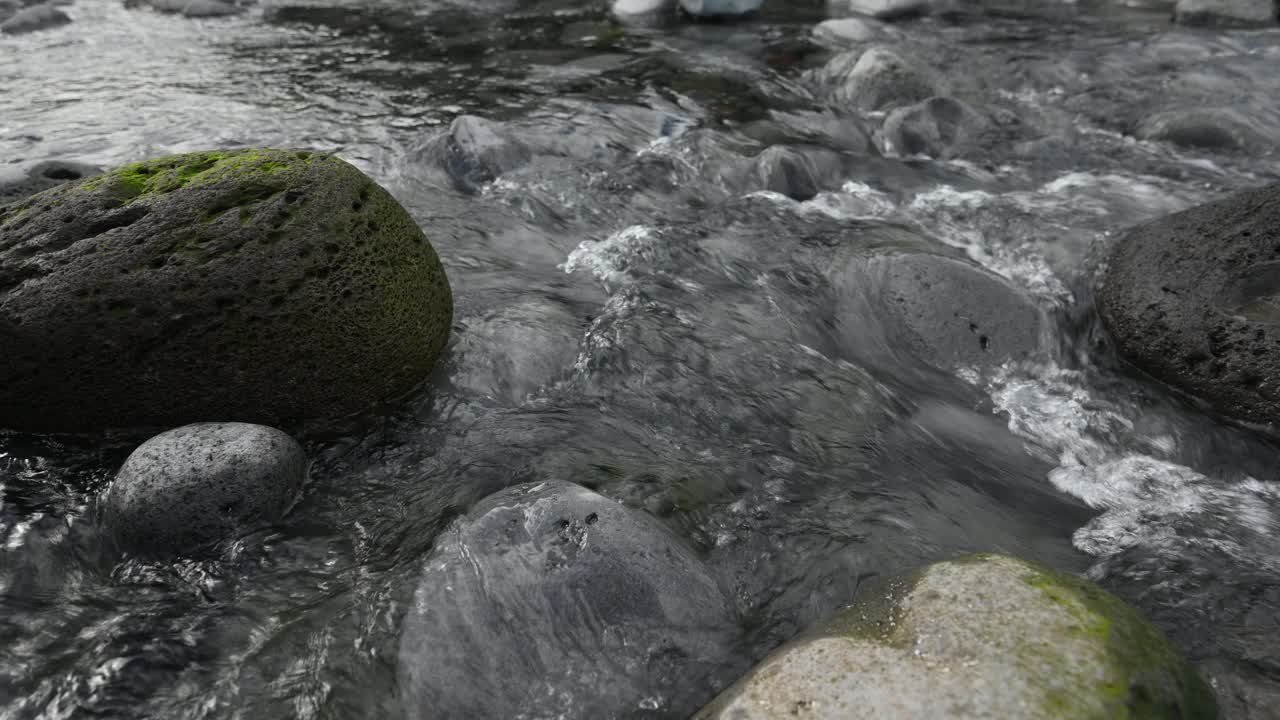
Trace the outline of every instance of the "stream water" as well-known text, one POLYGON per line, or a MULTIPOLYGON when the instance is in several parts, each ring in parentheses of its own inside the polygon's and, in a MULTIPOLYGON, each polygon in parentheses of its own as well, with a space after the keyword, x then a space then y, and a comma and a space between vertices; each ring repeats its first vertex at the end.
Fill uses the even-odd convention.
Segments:
POLYGON ((0 435, 0 718, 396 718, 397 631, 425 555, 442 526, 489 493, 527 479, 572 479, 655 515, 699 551, 732 592, 755 658, 852 598, 862 583, 968 551, 1002 551, 1085 573, 1150 616, 1214 683, 1227 718, 1280 718, 1280 496, 1273 439, 1220 421, 1116 363, 1090 313, 1090 259, 1125 226, 1280 177, 1273 155, 1185 150, 1131 138, 1134 123, 1155 110, 1184 107, 1234 108, 1274 143, 1280 136, 1280 31, 1195 31, 1170 26, 1167 12, 1105 3, 987 3, 988 9, 896 25, 898 46, 968 97, 981 97, 1007 128, 962 159, 940 161, 856 152, 837 183, 803 203, 737 180, 731 172, 772 144, 836 145, 834 128, 878 127, 879 118, 835 115, 805 76, 832 54, 810 35, 827 14, 822 2, 773 2, 749 21, 619 29, 601 3, 566 0, 276 0, 235 18, 199 21, 129 9, 114 0, 77 0, 66 28, 0 39, 0 164, 63 158, 108 165, 175 152, 247 144, 332 150, 381 182, 416 216, 443 259, 457 299, 451 350, 423 391, 357 425, 296 429, 314 462, 305 495, 281 524, 230 544, 218 558, 161 563, 120 558, 104 549, 94 524, 94 500, 138 439, 0 435), (903 362, 869 362, 842 351, 830 272, 851 249, 908 230, 949 245, 1027 290, 1050 317, 1052 347, 1030 360, 942 373, 903 362), (480 115, 533 150, 496 181, 462 187, 428 148, 460 114, 480 115))

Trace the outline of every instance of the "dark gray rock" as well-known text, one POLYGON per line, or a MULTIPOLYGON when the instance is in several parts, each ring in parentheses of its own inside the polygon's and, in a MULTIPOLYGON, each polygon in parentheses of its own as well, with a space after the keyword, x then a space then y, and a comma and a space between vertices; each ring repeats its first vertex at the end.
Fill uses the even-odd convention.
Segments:
POLYGON ((288 434, 270 427, 239 423, 200 423, 169 430, 146 441, 129 456, 103 498, 103 523, 123 547, 145 555, 170 555, 194 551, 279 519, 297 496, 307 473, 307 462, 303 449, 288 434))
POLYGON ((746 15, 758 11, 762 4, 763 0, 679 0, 681 9, 693 16, 700 17, 730 17, 746 15))
POLYGON ((459 190, 466 192, 478 192, 480 188, 504 174, 526 165, 533 157, 533 150, 519 139, 510 135, 498 124, 476 116, 465 115, 455 118, 447 132, 431 140, 424 150, 429 162, 437 164, 447 173, 459 190))
POLYGON ((840 327, 839 339, 849 354, 899 363, 899 352, 938 368, 991 367, 1012 359, 1025 358, 1045 348, 1045 314, 1030 297, 1003 278, 964 259, 928 253, 905 252, 854 257, 832 280, 839 296, 836 319, 840 327))
POLYGON ((687 717, 716 691, 709 677, 716 666, 739 663, 732 647, 738 634, 734 610, 711 573, 688 548, 652 518, 574 484, 547 482, 515 486, 486 499, 440 535, 427 561, 402 629, 399 654, 399 686, 408 719, 687 717))
POLYGON ((929 13, 931 6, 931 0, 829 0, 827 4, 829 13, 833 15, 852 14, 866 15, 884 20, 898 20, 921 16, 929 13))
POLYGON ((45 161, 32 166, 26 173, 25 177, 19 177, 9 180, 0 179, 0 206, 12 203, 67 182, 86 178, 101 174, 100 168, 86 164, 68 161, 45 161))
POLYGON ((1204 109, 1164 111, 1144 118, 1138 125, 1134 133, 1139 139, 1168 142, 1178 146, 1221 151, 1258 151, 1275 150, 1274 145, 1245 117, 1236 111, 1225 108, 1206 108, 1204 109))
POLYGON ((17 11, 0 25, 0 32, 8 34, 20 34, 53 28, 71 23, 71 18, 51 3, 33 6, 17 11))
POLYGON ((940 159, 955 157, 971 147, 993 125, 986 117, 962 101, 947 97, 932 97, 920 103, 895 110, 885 120, 882 136, 886 151, 908 156, 921 154, 940 159))
POLYGON ((219 0, 190 0, 181 13, 186 17, 197 18, 222 17, 240 14, 246 12, 244 8, 237 5, 219 0))
POLYGON ((833 101, 843 106, 862 111, 884 110, 921 101, 939 93, 939 84, 931 71, 905 58, 893 50, 885 47, 873 47, 864 51, 855 50, 837 55, 814 75, 815 81, 826 90, 833 101))
POLYGON ((134 163, 93 178, 62 185, 0 208, 0 347, 0 426, 31 430, 76 431, 125 426, 171 426, 211 418, 278 425, 357 413, 378 401, 401 395, 423 380, 444 348, 451 324, 452 298, 440 261, 413 218, 377 183, 335 156, 303 151, 247 149, 194 153, 134 163))
POLYGON ((1280 420, 1280 184, 1246 191, 1132 228, 1114 244, 1097 291, 1097 308, 1121 355, 1139 369, 1157 379, 1207 401, 1223 413, 1252 422, 1271 425, 1280 420))
POLYGON ((778 193, 799 201, 811 200, 822 190, 837 185, 841 167, 839 155, 821 148, 795 148, 775 145, 760 153, 751 164, 752 189, 761 189, 778 193))
POLYGON ((1262 27, 1276 24, 1278 12, 1274 0, 1179 0, 1175 9, 1175 18, 1178 23, 1193 26, 1224 27, 1262 27))

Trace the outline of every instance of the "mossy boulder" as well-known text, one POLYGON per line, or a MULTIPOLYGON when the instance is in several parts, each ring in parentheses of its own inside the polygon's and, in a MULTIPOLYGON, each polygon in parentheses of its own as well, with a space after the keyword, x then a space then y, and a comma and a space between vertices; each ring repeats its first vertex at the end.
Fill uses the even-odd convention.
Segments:
POLYGON ((278 425, 356 413, 378 400, 404 393, 428 373, 446 343, 452 316, 451 292, 437 255, 409 214, 383 189, 353 166, 331 155, 293 150, 248 149, 185 154, 132 164, 93 178, 60 186, 0 208, 0 388, 0 426, 25 430, 80 431, 110 427, 175 425, 209 419, 278 425))
POLYGON ((1118 599, 1085 580, 1015 558, 983 555, 935 564, 844 611, 818 631, 779 650, 695 717, 700 720, 751 720, 757 718, 1037 718, 1186 720, 1216 717, 1216 702, 1205 684, 1155 627, 1118 599))

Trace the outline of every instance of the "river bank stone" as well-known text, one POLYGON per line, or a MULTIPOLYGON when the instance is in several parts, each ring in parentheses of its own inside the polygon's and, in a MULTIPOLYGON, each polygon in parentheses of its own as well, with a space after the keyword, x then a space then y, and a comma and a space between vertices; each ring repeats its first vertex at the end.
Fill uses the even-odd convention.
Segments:
POLYGON ((1156 628, 1117 598, 1079 578, 1015 558, 985 555, 932 565, 883 594, 867 598, 840 613, 813 634, 783 647, 696 716, 697 720, 761 720, 784 717, 852 720, 857 718, 950 719, 1005 718, 1049 719, 1068 718, 1135 718, 1196 720, 1216 718, 1216 707, 1209 689, 1156 628))
POLYGON ((1223 413, 1252 422, 1273 426, 1280 418, 1280 282, 1280 183, 1242 192, 1132 228, 1112 248, 1097 290, 1097 308, 1122 357, 1150 376, 1207 401, 1223 413))
POLYGON ((0 207, 65 183, 101 174, 101 168, 87 164, 69 161, 47 161, 38 163, 27 170, 25 174, 6 178, 0 178, 0 207))
POLYGON ((401 395, 423 379, 444 347, 451 323, 452 299, 442 266, 414 219, 384 190, 357 169, 332 155, 302 151, 250 149, 193 153, 135 163, 94 178, 69 183, 0 208, 0 343, 11 350, 0 356, 0 426, 26 430, 90 431, 106 427, 174 425, 211 418, 277 425, 353 414, 380 400, 401 395))
POLYGON ((0 23, 0 33, 15 35, 53 28, 71 23, 71 18, 59 9, 52 2, 23 8, 0 23))
POLYGON ((709 678, 712 668, 733 660, 737 626, 734 610, 713 575, 685 545, 651 517, 581 487, 563 482, 542 482, 511 487, 487 498, 443 532, 428 558, 402 629, 399 656, 399 687, 408 718, 551 717, 687 717, 716 692, 709 678))
POLYGON ((147 555, 167 555, 191 552, 280 518, 299 493, 308 467, 304 451, 292 437, 274 428, 242 423, 198 423, 167 431, 146 441, 128 457, 103 499, 103 523, 124 548, 147 555))

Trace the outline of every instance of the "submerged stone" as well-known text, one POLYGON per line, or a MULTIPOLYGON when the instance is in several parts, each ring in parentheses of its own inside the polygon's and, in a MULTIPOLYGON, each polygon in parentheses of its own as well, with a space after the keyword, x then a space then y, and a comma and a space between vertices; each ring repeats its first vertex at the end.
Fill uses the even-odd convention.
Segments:
POLYGON ((736 662, 732 646, 738 633, 734 609, 709 569, 679 540, 649 516, 576 485, 548 481, 515 486, 487 498, 436 539, 402 629, 399 656, 400 691, 408 719, 551 717, 602 718, 647 717, 686 717, 714 694, 713 669, 736 662))
POLYGON ((975 142, 990 125, 989 120, 967 104, 954 98, 937 96, 916 104, 895 110, 886 118, 882 133, 886 149, 907 156, 920 154, 942 159, 953 157, 975 142))
POLYGON ((1280 421, 1280 256, 1280 183, 1242 192, 1134 227, 1114 243, 1097 291, 1097 308, 1122 357, 1150 376, 1203 399, 1226 414, 1251 422, 1272 425, 1280 421))
POLYGON ((692 15, 703 17, 723 17, 744 15, 758 11, 763 4, 763 0, 679 0, 682 9, 692 15))
POLYGON ((304 151, 247 149, 193 153, 134 163, 98 177, 62 185, 0 209, 0 346, 0 426, 27 430, 78 431, 108 427, 174 425, 209 418, 278 424, 343 416, 407 391, 425 377, 445 345, 451 322, 452 296, 440 261, 412 217, 383 189, 354 167, 331 155, 304 151))
POLYGON ((101 174, 102 170, 98 167, 71 161, 45 161, 32 166, 25 174, 11 179, 0 178, 0 207, 65 183, 101 174))
POLYGON ((921 101, 938 94, 939 86, 931 71, 904 57, 890 48, 877 46, 864 50, 853 50, 836 56, 813 75, 815 81, 822 86, 835 102, 858 111, 884 110, 921 101))
POLYGON ((170 555, 193 551, 278 519, 295 499, 306 475, 307 463, 303 449, 288 434, 270 427, 239 423, 199 423, 167 431, 146 441, 129 456, 103 499, 103 524, 126 549, 146 555, 170 555))
POLYGON ((828 4, 829 12, 855 13, 869 16, 885 20, 895 20, 909 18, 927 14, 931 8, 932 0, 830 0, 828 4))
POLYGON ((1205 108, 1190 110, 1174 110, 1157 113, 1143 119, 1138 125, 1134 133, 1139 139, 1168 142, 1175 145, 1209 150, 1232 151, 1262 150, 1271 145, 1246 117, 1233 110, 1222 108, 1205 108))
POLYGON ((1273 0, 1178 0, 1175 10, 1175 17, 1178 23, 1193 26, 1234 27, 1261 27, 1276 24, 1280 9, 1273 0))
POLYGON ((59 9, 51 2, 39 5, 31 6, 18 11, 0 24, 0 32, 8 34, 22 34, 56 27, 71 23, 71 18, 59 9))
POLYGON ((1156 628, 1117 598, 1087 581, 1015 558, 985 555, 931 565, 906 581, 892 586, 886 596, 866 597, 811 634, 780 649, 696 716, 697 720, 770 720, 781 717, 844 720, 861 718, 932 719, 1024 718, 1028 720, 1071 718, 1170 720, 1207 720, 1218 715, 1210 689, 1156 628))

